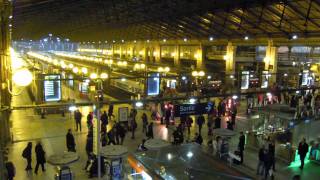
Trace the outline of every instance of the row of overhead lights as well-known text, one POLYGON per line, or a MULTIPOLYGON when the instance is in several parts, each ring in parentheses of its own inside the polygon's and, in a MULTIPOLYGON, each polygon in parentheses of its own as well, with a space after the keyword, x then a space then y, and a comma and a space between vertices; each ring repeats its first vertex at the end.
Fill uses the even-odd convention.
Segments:
MULTIPOLYGON (((50 64, 52 64, 56 66, 60 66, 63 69, 70 69, 73 73, 77 74, 81 73, 79 74, 87 75, 88 73, 88 69, 85 67, 77 67, 72 64, 71 63, 67 65, 63 60, 52 59, 52 58, 45 56, 44 55, 33 52, 29 51, 31 52, 26 53, 30 56, 34 58, 36 58, 46 62, 50 64)), ((90 76, 91 79, 95 79, 99 78, 104 79, 108 78, 108 74, 103 72, 98 76, 99 75, 95 73, 91 73, 90 76)))
MULTIPOLYGON (((290 35, 289 38, 290 40, 294 40, 298 39, 298 35, 294 34, 292 35, 290 35)), ((214 39, 213 35, 212 37, 211 35, 208 39, 209 41, 213 41, 214 39)), ((249 36, 243 36, 245 37, 242 39, 247 40, 251 39, 249 37, 249 36)), ((184 39, 183 37, 183 41, 186 42, 189 40, 185 37, 184 39)), ((165 38, 161 40, 164 41, 162 42, 166 42, 168 40, 165 38)), ((90 42, 81 42, 84 44, 90 44, 90 42)), ((126 41, 123 39, 120 41, 123 43, 126 41)), ((149 39, 145 41, 148 43, 151 41, 149 39)), ((112 40, 112 43, 116 43, 116 40, 112 40)), ((132 42, 137 43, 137 41, 135 40, 132 42)), ((97 42, 100 44, 101 44, 101 41, 97 42)), ((105 41, 105 43, 108 43, 108 41, 105 41)), ((95 42, 92 42, 92 44, 95 44, 95 42)))
MULTIPOLYGON (((90 43, 94 44, 97 42, 92 41, 94 42, 87 41, 89 42, 79 42, 82 44, 92 44, 90 43)), ((209 41, 213 41, 215 39, 211 36, 207 39, 209 39, 209 41)), ((184 37, 186 38, 183 38, 183 41, 186 42, 188 41, 188 38, 184 37)), ((162 42, 166 42, 168 40, 165 38, 161 40, 164 41, 162 42)), ((112 40, 112 43, 116 43, 117 42, 116 40, 112 40)), ((123 39, 120 41, 123 43, 126 41, 123 39)), ((148 39, 145 41, 148 43, 151 41, 148 39)), ((137 40, 133 40, 133 43, 137 43, 137 40)), ((101 41, 98 41, 98 44, 101 44, 101 41)), ((108 43, 108 41, 105 41, 105 43, 108 43)))

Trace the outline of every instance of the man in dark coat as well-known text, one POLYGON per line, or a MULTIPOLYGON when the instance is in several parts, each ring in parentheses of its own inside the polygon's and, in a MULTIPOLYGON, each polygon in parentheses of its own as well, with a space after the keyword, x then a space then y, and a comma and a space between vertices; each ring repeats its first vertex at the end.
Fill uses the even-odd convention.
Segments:
POLYGON ((193 120, 189 115, 186 120, 186 126, 188 131, 188 135, 190 135, 190 131, 191 133, 190 129, 192 125, 193 121, 193 120))
POLYGON ((197 119, 197 123, 199 130, 199 134, 201 134, 201 130, 204 123, 205 123, 205 119, 203 115, 201 114, 197 119))
POLYGON ((107 130, 108 120, 108 116, 106 112, 107 111, 104 111, 100 118, 101 122, 101 132, 106 132, 107 130))
POLYGON ((304 137, 301 142, 300 141, 298 149, 298 153, 300 156, 301 164, 300 169, 303 169, 304 165, 304 162, 306 155, 307 154, 309 149, 308 148, 308 143, 307 145, 306 140, 304 137))
POLYGON ((36 158, 37 161, 35 169, 35 174, 39 173, 38 172, 39 165, 41 165, 43 173, 45 171, 44 164, 46 163, 45 152, 43 149, 43 148, 40 142, 38 142, 35 148, 36 158))
POLYGON ((68 132, 66 136, 66 145, 69 153, 70 152, 76 152, 75 147, 75 142, 74 137, 72 133, 72 130, 70 129, 68 129, 68 132))
POLYGON ((245 145, 245 137, 243 133, 244 132, 240 132, 239 142, 238 147, 239 148, 241 161, 240 162, 242 165, 243 161, 243 153, 245 145))
POLYGON ((116 136, 119 136, 115 139, 119 139, 120 136, 120 143, 118 144, 122 145, 126 134, 126 131, 124 127, 118 122, 115 126, 116 130, 116 136))
POLYGON ((32 142, 29 142, 27 146, 23 151, 22 155, 24 159, 25 158, 27 161, 27 167, 24 169, 27 171, 32 169, 31 163, 32 161, 32 142))
POLYGON ((8 162, 6 162, 5 165, 6 170, 7 174, 7 179, 9 180, 13 180, 16 174, 16 170, 14 164, 10 161, 8 162))
POLYGON ((77 109, 74 113, 74 118, 76 122, 76 131, 78 131, 78 126, 79 128, 81 133, 81 123, 82 115, 80 111, 78 110, 77 109))
MULTIPOLYGON (((265 171, 264 175, 264 179, 268 180, 266 179, 268 179, 268 176, 270 176, 270 173, 269 172, 271 168, 273 161, 272 163, 273 159, 272 155, 268 150, 264 157, 264 169, 265 169, 264 173, 265 171)), ((271 179, 273 179, 273 175, 271 174, 271 179)))

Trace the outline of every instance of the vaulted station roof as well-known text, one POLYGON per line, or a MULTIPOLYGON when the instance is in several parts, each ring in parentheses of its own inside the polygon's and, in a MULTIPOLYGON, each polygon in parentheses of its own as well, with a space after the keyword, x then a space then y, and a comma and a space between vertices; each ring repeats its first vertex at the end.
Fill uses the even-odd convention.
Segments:
POLYGON ((241 38, 245 36, 256 37, 289 37, 293 34, 297 34, 301 37, 316 37, 320 36, 320 0, 287 0, 283 1, 269 0, 16 0, 13 4, 13 38, 39 38, 50 33, 77 41, 90 40, 101 40, 124 39, 128 40, 139 39, 176 39, 185 38, 206 39, 210 37, 225 39, 237 38, 241 38))

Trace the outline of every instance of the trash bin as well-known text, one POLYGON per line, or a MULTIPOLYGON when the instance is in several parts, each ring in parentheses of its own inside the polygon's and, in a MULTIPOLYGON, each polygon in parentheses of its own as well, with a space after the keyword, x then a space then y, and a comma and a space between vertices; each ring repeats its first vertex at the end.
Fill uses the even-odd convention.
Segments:
POLYGON ((71 177, 73 176, 71 171, 69 167, 67 166, 61 166, 63 167, 58 166, 57 169, 55 176, 55 180, 70 180, 74 179, 71 177))

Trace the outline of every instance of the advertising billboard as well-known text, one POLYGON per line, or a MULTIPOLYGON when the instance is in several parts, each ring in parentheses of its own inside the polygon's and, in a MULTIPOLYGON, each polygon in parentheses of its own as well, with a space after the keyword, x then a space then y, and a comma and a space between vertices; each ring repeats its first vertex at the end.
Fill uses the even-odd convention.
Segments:
POLYGON ((46 102, 55 101, 60 101, 61 99, 61 76, 58 74, 52 74, 48 75, 44 75, 44 95, 44 99, 46 102))
POLYGON ((147 95, 158 95, 160 92, 160 80, 159 73, 153 73, 149 74, 147 82, 147 95))

